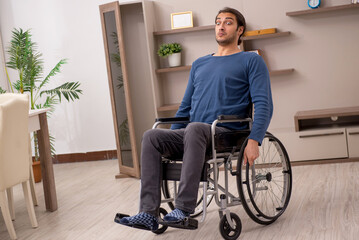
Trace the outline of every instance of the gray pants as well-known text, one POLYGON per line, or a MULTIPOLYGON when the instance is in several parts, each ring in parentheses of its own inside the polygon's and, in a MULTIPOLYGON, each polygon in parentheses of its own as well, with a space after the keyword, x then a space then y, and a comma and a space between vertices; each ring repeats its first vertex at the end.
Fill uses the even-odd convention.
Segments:
MULTIPOLYGON (((177 198, 175 203, 175 207, 187 212, 193 213, 196 206, 199 185, 202 169, 204 165, 206 150, 211 147, 211 125, 204 123, 190 123, 186 128, 174 130, 162 129, 152 129, 145 132, 142 140, 141 163, 141 184, 140 207, 140 212, 147 212, 157 217, 161 199, 161 156, 167 157, 172 156, 180 157, 183 156, 183 162, 177 198)), ((230 131, 226 128, 216 127, 216 133, 230 131)))

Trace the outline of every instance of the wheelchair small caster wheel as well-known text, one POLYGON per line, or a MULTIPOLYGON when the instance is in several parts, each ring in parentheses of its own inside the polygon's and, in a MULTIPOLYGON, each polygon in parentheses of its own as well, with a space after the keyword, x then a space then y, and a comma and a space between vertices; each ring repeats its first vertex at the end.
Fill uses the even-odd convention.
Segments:
POLYGON ((234 213, 230 213, 231 220, 234 222, 235 226, 234 230, 230 225, 227 220, 226 215, 223 216, 220 221, 219 225, 219 229, 221 234, 224 239, 229 240, 236 240, 240 235, 242 228, 242 226, 240 218, 234 213))
MULTIPOLYGON (((161 234, 165 232, 167 230, 168 226, 160 224, 159 225, 159 226, 157 230, 152 232, 156 234, 161 234)), ((167 215, 168 212, 163 208, 159 208, 159 220, 160 222, 163 221, 163 217, 167 215)))

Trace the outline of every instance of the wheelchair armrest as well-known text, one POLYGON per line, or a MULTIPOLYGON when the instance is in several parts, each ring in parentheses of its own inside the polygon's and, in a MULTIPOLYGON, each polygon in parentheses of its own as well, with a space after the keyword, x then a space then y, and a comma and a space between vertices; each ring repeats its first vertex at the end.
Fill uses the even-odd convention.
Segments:
POLYGON ((170 122, 187 122, 185 121, 189 122, 190 121, 189 117, 170 117, 166 118, 157 118, 156 117, 155 122, 163 122, 161 123, 170 122))
POLYGON ((220 120, 236 120, 243 119, 238 115, 219 115, 217 119, 220 120))
POLYGON ((211 129, 212 135, 212 140, 214 143, 215 127, 216 127, 218 123, 222 123, 237 122, 248 122, 249 124, 249 130, 251 130, 252 126, 252 118, 246 117, 248 118, 244 118, 238 115, 219 115, 216 120, 212 123, 211 129))
POLYGON ((177 124, 181 123, 185 124, 190 122, 190 121, 189 117, 170 117, 168 118, 158 118, 154 121, 156 121, 153 126, 152 129, 157 128, 158 125, 165 124, 177 124))
POLYGON ((219 115, 217 119, 219 121, 228 121, 226 120, 233 121, 238 120, 240 122, 250 122, 253 120, 250 118, 244 118, 238 115, 219 115))

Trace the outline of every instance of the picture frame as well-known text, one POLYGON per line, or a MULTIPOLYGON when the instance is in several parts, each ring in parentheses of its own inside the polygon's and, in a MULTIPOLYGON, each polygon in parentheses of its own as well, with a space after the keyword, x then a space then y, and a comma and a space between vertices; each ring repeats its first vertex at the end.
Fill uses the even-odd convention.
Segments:
POLYGON ((186 11, 188 12, 171 13, 171 28, 174 29, 188 28, 193 27, 193 18, 192 11, 186 11))

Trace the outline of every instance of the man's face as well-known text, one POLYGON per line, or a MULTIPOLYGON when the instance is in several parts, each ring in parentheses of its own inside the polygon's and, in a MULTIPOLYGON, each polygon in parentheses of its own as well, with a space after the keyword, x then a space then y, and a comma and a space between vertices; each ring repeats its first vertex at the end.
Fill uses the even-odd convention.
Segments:
POLYGON ((240 26, 237 30, 237 24, 235 15, 231 13, 220 13, 217 17, 215 22, 216 26, 215 28, 216 34, 216 41, 217 41, 219 45, 224 46, 231 44, 234 42, 237 43, 240 35, 243 31, 244 26, 240 26))

